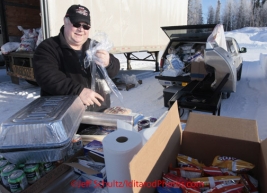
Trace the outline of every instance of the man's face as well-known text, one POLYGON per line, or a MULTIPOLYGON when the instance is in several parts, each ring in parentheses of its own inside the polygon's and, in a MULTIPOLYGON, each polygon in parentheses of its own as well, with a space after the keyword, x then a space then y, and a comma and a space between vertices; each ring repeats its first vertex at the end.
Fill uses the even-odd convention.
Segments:
POLYGON ((86 41, 89 35, 89 30, 85 30, 83 27, 83 25, 87 25, 87 24, 83 22, 80 22, 78 23, 82 25, 79 27, 74 27, 72 23, 71 23, 69 19, 65 19, 64 22, 64 35, 67 42, 72 48, 76 50, 80 50, 82 47, 82 46, 86 41))

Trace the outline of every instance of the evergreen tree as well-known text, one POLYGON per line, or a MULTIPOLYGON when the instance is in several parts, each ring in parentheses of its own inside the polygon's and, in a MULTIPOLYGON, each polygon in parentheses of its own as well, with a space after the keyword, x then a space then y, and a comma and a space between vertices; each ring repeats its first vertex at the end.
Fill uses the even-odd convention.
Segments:
POLYGON ((207 20, 207 24, 214 24, 214 8, 211 6, 209 6, 207 20))
POLYGON ((220 16, 220 10, 221 4, 220 0, 217 1, 217 6, 215 14, 215 23, 217 24, 221 23, 220 16))
POLYGON ((198 20, 198 24, 203 24, 203 18, 202 13, 203 15, 202 10, 202 4, 200 0, 199 3, 199 7, 198 5, 199 10, 198 15, 199 13, 198 20))
MULTIPOLYGON (((227 0, 227 1, 221 15, 221 4, 220 0, 217 0, 217 5, 216 10, 211 6, 209 6, 207 16, 207 24, 218 23, 223 23, 225 31, 229 31, 234 29, 238 29, 249 26, 256 27, 267 27, 267 5, 266 0, 239 0, 238 2, 235 0, 227 0)), ((201 0, 188 0, 188 25, 203 24, 202 9, 201 0)))
POLYGON ((187 20, 187 24, 189 25, 193 24, 193 16, 192 18, 193 12, 193 1, 195 0, 188 0, 188 13, 187 17, 188 15, 187 20))
POLYGON ((189 0, 188 3, 188 25, 190 25, 203 24, 202 9, 202 7, 201 0, 189 0))
POLYGON ((262 7, 262 15, 261 16, 262 20, 260 21, 262 21, 262 25, 263 27, 267 26, 267 13, 266 15, 267 11, 267 3, 264 3, 266 1, 264 1, 262 7))
POLYGON ((229 31, 232 30, 232 2, 233 1, 229 0, 226 2, 225 9, 223 19, 224 29, 225 31, 229 31))
POLYGON ((237 15, 237 21, 235 29, 237 29, 241 28, 245 26, 244 15, 244 1, 246 0, 240 0, 240 4, 237 15))

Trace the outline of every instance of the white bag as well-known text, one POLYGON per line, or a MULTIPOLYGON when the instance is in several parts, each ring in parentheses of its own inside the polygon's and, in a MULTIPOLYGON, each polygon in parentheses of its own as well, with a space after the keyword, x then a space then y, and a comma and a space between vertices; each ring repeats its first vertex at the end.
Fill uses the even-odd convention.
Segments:
POLYGON ((18 42, 9 42, 5 43, 5 44, 1 46, 1 50, 2 54, 9 54, 7 53, 17 50, 20 45, 20 43, 18 42))
POLYGON ((210 45, 209 43, 215 42, 217 43, 219 47, 221 47, 227 51, 226 41, 224 31, 223 25, 221 24, 217 24, 214 29, 212 33, 208 38, 207 41, 208 44, 207 44, 207 48, 209 48, 208 45, 210 45))
POLYGON ((18 26, 18 29, 23 32, 23 36, 21 38, 21 42, 19 48, 15 51, 34 51, 36 43, 38 36, 38 35, 35 30, 36 29, 24 29, 20 26, 18 26))

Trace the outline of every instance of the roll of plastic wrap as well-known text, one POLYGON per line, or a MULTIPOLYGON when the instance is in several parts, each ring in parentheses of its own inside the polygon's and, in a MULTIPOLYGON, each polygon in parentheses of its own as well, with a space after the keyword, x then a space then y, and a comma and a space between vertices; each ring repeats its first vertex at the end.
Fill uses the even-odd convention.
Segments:
POLYGON ((108 114, 99 112, 85 111, 83 114, 82 118, 81 123, 94 125, 111 126, 117 126, 117 120, 121 120, 126 122, 132 125, 133 125, 134 121, 134 117, 130 115, 122 115, 108 114))
POLYGON ((107 180, 109 193, 131 193, 132 189, 129 184, 131 181, 129 168, 129 164, 133 157, 142 147, 142 138, 140 134, 136 132, 132 131, 122 130, 117 130, 107 135, 103 140, 103 146, 105 162, 106 166, 107 180))

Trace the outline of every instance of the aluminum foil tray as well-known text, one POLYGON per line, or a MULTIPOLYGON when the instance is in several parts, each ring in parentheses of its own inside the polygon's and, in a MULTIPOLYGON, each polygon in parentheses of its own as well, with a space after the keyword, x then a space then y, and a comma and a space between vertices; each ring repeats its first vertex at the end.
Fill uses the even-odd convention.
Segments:
POLYGON ((85 107, 78 96, 51 96, 49 97, 41 97, 35 100, 2 123, 0 129, 0 152, 18 151, 22 151, 35 149, 56 148, 63 147, 70 143, 74 134, 76 133, 80 124, 85 107))
POLYGON ((71 150, 72 146, 72 145, 71 141, 70 143, 62 147, 57 148, 37 149, 22 151, 15 151, 3 153, 0 154, 11 163, 15 164, 19 164, 24 163, 22 164, 38 163, 51 162, 55 161, 64 160, 68 154, 68 151, 71 150))

